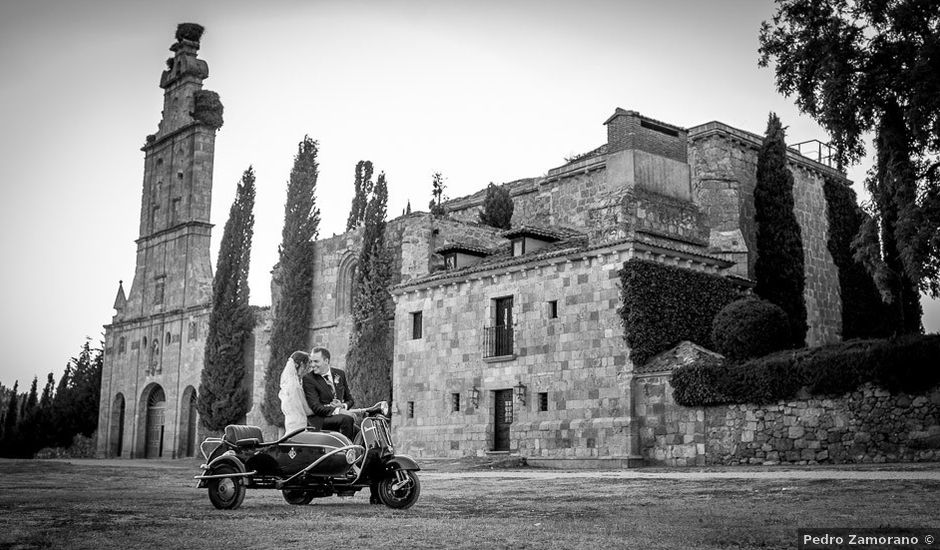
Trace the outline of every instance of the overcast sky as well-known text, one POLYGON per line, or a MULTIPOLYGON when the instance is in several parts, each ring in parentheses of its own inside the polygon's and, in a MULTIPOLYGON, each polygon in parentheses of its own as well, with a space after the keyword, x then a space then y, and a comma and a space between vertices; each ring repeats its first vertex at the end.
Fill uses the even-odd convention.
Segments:
MULTIPOLYGON (((157 127, 163 102, 159 81, 178 22, 193 21, 206 26, 200 54, 211 70, 204 87, 218 92, 225 107, 225 123, 217 135, 212 212, 214 225, 212 263, 240 174, 252 163, 257 175, 256 221, 250 281, 253 304, 270 304, 269 272, 277 257, 287 180, 297 143, 307 134, 321 142, 318 202, 322 212, 321 237, 343 232, 350 204, 355 163, 367 158, 388 175, 390 216, 400 215, 409 198, 414 209, 427 209, 433 171, 444 173, 450 198, 470 194, 492 183, 541 175, 571 154, 587 151, 607 141, 603 122, 618 106, 686 128, 715 119, 758 134, 764 131, 769 110, 780 114, 790 143, 828 136, 775 91, 772 70, 757 68, 758 25, 773 14, 772 0, 676 1, 312 1, 93 1, 0 0, 0 217, 4 226, 0 240, 0 346, 7 357, 0 366, 0 382, 9 387, 18 379, 24 392, 34 375, 60 374, 88 336, 97 344, 110 317, 119 279, 128 287, 133 277, 143 169, 142 143, 157 127)), ((940 307, 929 302, 924 324, 931 333, 940 329, 940 307)), ((867 166, 850 170, 857 192, 867 166)))

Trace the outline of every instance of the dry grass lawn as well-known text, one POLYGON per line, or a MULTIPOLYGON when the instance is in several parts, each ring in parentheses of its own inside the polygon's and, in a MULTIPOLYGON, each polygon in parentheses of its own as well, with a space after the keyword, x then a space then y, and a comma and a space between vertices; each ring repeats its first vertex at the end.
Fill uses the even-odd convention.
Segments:
POLYGON ((940 480, 877 480, 717 479, 705 480, 651 479, 525 479, 526 470, 495 470, 496 477, 470 477, 445 463, 422 472, 422 497, 412 509, 400 512, 368 504, 368 495, 361 493, 352 499, 326 498, 301 507, 285 504, 278 491, 250 489, 241 509, 220 512, 211 506, 204 490, 195 489, 191 476, 197 472, 198 460, 172 461, 129 461, 126 465, 107 462, 0 461, 0 548, 85 548, 94 550, 137 548, 305 548, 577 548, 589 550, 616 548, 665 549, 696 548, 795 548, 797 527, 858 527, 862 526, 935 527, 940 525, 940 480))

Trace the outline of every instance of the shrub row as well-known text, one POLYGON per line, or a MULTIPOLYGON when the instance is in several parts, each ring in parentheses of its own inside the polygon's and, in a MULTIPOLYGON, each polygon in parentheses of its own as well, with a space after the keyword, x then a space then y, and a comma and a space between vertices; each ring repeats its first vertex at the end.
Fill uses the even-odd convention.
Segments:
POLYGON ((631 359, 635 365, 641 365, 658 353, 668 350, 684 340, 688 340, 713 350, 711 335, 712 320, 722 308, 742 295, 742 289, 732 281, 724 277, 703 273, 644 260, 633 259, 626 261, 620 274, 622 286, 621 294, 622 304, 618 311, 625 332, 624 337, 631 350, 631 359))
POLYGON ((857 340, 821 347, 781 352, 741 363, 710 360, 675 369, 671 379, 676 402, 685 406, 705 406, 736 403, 764 404, 793 398, 804 386, 811 395, 824 396, 844 395, 869 381, 891 392, 924 393, 940 383, 940 335, 916 335, 884 340, 857 340))

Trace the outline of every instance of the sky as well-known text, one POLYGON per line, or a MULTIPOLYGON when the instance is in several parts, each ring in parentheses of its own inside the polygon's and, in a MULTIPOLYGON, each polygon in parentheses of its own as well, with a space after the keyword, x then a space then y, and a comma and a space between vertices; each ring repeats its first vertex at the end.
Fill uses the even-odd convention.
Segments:
MULTIPOLYGON (((569 156, 595 148, 606 141, 605 120, 619 107, 686 128, 714 120, 762 135, 771 110, 788 126, 788 143, 829 137, 775 89, 772 69, 757 67, 759 24, 773 15, 772 0, 552 1, 315 1, 97 1, 0 0, 0 221, 0 305, 0 347, 8 357, 0 366, 0 383, 25 391, 34 376, 59 375, 88 337, 96 345, 111 319, 119 279, 128 291, 133 275, 143 173, 143 139, 157 129, 163 98, 159 80, 178 22, 198 22, 206 27, 199 56, 210 64, 205 88, 218 92, 225 107, 225 123, 217 134, 211 220, 214 225, 212 262, 241 173, 251 164, 257 175, 256 221, 249 280, 253 305, 270 305, 270 270, 276 261, 289 173, 298 142, 307 134, 320 142, 318 193, 321 237, 343 232, 352 197, 355 162, 367 158, 388 177, 390 218, 401 213, 409 201, 415 210, 428 208, 432 172, 442 172, 451 198, 468 195, 492 183, 542 175, 569 156)), ((924 301, 927 332, 940 331, 940 302, 924 301)), ((848 171, 858 193, 870 160, 848 171)))

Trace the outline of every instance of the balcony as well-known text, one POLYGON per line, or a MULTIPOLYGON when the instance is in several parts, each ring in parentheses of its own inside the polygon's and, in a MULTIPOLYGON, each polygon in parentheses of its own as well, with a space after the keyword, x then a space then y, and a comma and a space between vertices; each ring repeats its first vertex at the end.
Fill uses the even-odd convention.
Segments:
POLYGON ((490 327, 484 327, 484 342, 483 359, 492 361, 510 360, 515 358, 514 350, 513 329, 512 325, 499 325, 490 327))

